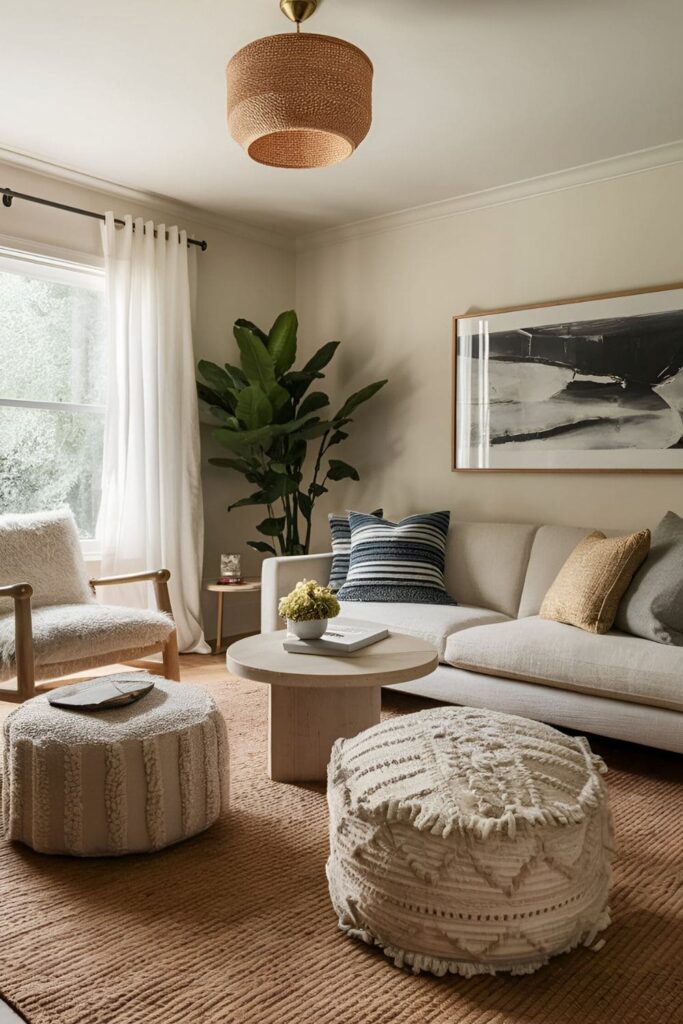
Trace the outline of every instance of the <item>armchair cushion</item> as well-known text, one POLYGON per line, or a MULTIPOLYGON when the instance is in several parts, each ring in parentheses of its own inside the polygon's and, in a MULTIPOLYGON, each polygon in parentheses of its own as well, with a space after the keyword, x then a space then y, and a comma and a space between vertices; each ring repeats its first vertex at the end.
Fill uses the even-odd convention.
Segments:
MULTIPOLYGON (((126 653, 128 658, 136 657, 150 649, 160 649, 175 627, 171 616, 157 611, 108 605, 76 603, 41 607, 33 610, 33 641, 37 679, 60 675, 66 666, 66 671, 77 671, 73 664, 84 662, 88 665, 107 664, 110 655, 126 653)), ((0 679, 8 679, 14 675, 16 666, 14 616, 10 614, 0 617, 0 679)))
MULTIPOLYGON (((89 586, 76 528, 72 515, 67 509, 31 514, 17 514, 0 516, 0 586, 28 582, 33 588, 32 604, 34 608, 51 605, 91 604, 95 601, 89 586)), ((0 615, 8 613, 13 609, 12 599, 0 598, 0 615)))

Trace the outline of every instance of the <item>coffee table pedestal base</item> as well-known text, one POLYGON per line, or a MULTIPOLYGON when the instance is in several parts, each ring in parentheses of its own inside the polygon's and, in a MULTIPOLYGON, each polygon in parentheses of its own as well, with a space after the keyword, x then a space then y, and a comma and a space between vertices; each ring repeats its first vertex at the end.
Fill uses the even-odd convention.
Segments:
POLYGON ((312 687, 271 685, 269 708, 269 746, 268 769, 271 780, 282 782, 320 781, 325 779, 332 746, 336 739, 351 737, 380 721, 381 699, 381 687, 312 687))

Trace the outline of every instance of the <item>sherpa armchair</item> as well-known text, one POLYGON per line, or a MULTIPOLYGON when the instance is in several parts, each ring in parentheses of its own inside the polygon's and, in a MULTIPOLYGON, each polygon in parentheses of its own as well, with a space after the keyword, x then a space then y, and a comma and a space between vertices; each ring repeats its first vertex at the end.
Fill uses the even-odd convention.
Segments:
MULTIPOLYGON (((75 524, 70 512, 60 511, 25 515, 0 516, 0 683, 16 676, 16 688, 0 688, 0 698, 21 702, 51 687, 36 685, 36 679, 51 680, 103 665, 134 661, 162 652, 164 676, 169 679, 179 680, 178 648, 167 583, 171 573, 165 569, 120 576, 87 580, 75 524), (95 600, 95 589, 104 585, 150 581, 155 589, 158 611, 101 604, 95 600)), ((158 663, 150 663, 147 667, 159 671, 158 663)))

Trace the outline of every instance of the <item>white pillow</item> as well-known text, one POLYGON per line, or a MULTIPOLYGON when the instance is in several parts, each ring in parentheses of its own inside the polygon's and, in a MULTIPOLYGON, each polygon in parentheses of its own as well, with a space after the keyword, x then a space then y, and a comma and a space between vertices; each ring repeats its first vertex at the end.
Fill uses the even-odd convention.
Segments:
MULTIPOLYGON (((28 582, 33 588, 32 604, 36 606, 62 604, 91 603, 94 599, 89 586, 76 528, 71 512, 66 509, 32 514, 17 514, 0 516, 0 586, 28 582)), ((9 614, 13 609, 13 599, 0 599, 0 614, 9 614)))

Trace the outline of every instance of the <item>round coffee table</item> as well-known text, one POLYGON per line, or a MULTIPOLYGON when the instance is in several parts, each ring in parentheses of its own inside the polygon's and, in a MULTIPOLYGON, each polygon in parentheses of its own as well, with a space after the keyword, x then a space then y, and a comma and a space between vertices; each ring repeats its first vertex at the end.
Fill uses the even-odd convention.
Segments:
POLYGON ((253 636, 239 641, 228 648, 226 661, 229 671, 242 678, 270 684, 268 769, 271 780, 285 782, 324 780, 333 744, 340 737, 348 738, 380 722, 381 686, 414 680, 430 674, 438 665, 438 653, 433 646, 422 640, 398 633, 348 656, 305 655, 286 652, 282 645, 286 634, 285 630, 253 636))

